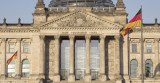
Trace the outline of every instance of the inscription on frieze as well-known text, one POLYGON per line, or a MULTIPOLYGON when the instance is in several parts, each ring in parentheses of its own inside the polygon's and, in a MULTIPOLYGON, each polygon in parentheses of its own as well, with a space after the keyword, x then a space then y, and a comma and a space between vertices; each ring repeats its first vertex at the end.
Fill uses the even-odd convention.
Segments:
POLYGON ((85 34, 83 35, 88 34, 98 34, 98 32, 62 32, 59 34, 76 34, 74 35, 79 34, 85 34))

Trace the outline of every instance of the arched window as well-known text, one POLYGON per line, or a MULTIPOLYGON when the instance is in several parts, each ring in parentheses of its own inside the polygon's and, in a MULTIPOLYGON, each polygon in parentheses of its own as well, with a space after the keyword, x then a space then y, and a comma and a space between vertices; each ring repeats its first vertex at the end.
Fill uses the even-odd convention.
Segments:
POLYGON ((151 60, 146 60, 145 65, 145 71, 146 77, 153 77, 153 64, 151 60))
POLYGON ((22 65, 22 77, 29 77, 30 73, 30 64, 29 60, 23 60, 22 65))
POLYGON ((13 59, 8 66, 8 70, 7 73, 8 71, 7 75, 8 73, 8 77, 15 77, 15 61, 13 59))
POLYGON ((138 73, 138 64, 137 60, 133 59, 130 64, 130 68, 131 72, 130 71, 131 77, 137 77, 138 73))

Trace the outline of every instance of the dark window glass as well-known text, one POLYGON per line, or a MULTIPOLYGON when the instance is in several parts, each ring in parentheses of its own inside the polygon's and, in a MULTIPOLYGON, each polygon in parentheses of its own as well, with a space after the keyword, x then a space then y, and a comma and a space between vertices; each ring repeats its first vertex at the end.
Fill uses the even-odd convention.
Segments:
POLYGON ((153 64, 151 60, 146 60, 145 67, 145 71, 146 77, 153 77, 153 64))
POLYGON ((150 44, 146 44, 146 49, 147 53, 151 53, 152 51, 152 45, 150 44))
POLYGON ((130 68, 131 70, 130 75, 131 73, 131 77, 137 77, 138 73, 138 64, 137 60, 132 60, 131 63, 130 68))
POLYGON ((132 53, 136 53, 137 51, 137 44, 132 44, 132 53))

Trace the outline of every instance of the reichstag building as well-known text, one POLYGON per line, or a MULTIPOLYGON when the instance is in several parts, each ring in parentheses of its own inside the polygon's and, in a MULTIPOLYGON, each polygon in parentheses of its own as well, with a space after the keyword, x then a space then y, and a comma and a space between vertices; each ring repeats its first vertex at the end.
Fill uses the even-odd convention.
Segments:
MULTIPOLYGON (((4 18, 4 22, 0 24, 0 83, 85 83, 89 82, 96 83, 141 83, 141 78, 142 74, 141 69, 141 53, 141 28, 137 27, 133 28, 133 32, 129 36, 122 37, 120 34, 120 30, 126 26, 127 20, 127 15, 125 8, 126 8, 122 0, 117 0, 117 4, 113 4, 112 0, 51 0, 47 9, 43 1, 44 0, 37 0, 37 3, 35 7, 35 12, 33 12, 33 23, 29 24, 21 23, 21 19, 18 19, 18 23, 6 23, 7 19, 4 18), (8 66, 7 62, 12 56, 17 50, 17 60, 12 60, 8 66)), ((143 24, 144 33, 143 43, 144 41, 144 83, 160 83, 160 33, 160 24, 157 23, 157 19, 155 19, 155 23, 149 24, 143 24)))

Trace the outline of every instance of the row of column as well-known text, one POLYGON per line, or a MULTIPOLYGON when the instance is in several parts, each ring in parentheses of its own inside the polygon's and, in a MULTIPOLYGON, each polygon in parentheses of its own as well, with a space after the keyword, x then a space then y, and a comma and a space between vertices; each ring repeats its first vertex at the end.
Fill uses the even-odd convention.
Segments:
MULTIPOLYGON (((16 39, 17 43, 17 51, 16 49, 17 53, 17 59, 16 66, 15 69, 16 67, 15 71, 16 69, 15 74, 16 78, 20 78, 21 76, 21 38, 18 38, 16 39)), ((2 61, 2 66, 1 77, 4 77, 5 79, 6 75, 6 71, 7 73, 6 64, 7 66, 6 62, 7 64, 6 59, 6 44, 7 38, 2 38, 1 48, 2 46, 1 50, 2 48, 2 58, 3 56, 2 61)))
MULTIPOLYGON (((105 37, 107 36, 101 35, 100 38, 100 78, 98 78, 102 81, 106 81, 105 68, 105 37)), ((60 46, 59 41, 60 43, 59 39, 60 37, 59 35, 55 35, 54 37, 55 41, 55 54, 54 61, 55 63, 53 80, 54 82, 58 82, 60 81, 59 66, 59 48, 60 46)), ((74 40, 75 36, 73 35, 69 35, 70 43, 70 55, 69 60, 70 58, 69 63, 70 61, 69 68, 70 68, 69 73, 68 82, 73 82, 75 81, 75 77, 74 72, 75 74, 74 67, 74 40)), ((85 36, 86 42, 86 71, 85 78, 84 78, 86 82, 90 82, 91 81, 90 64, 90 43, 91 35, 87 35, 85 36)), ((115 63, 116 67, 115 65, 116 72, 115 70, 116 79, 121 79, 120 70, 120 56, 119 49, 120 51, 119 46, 119 40, 120 36, 115 36, 116 43, 115 46, 116 44, 115 51, 115 61, 116 59, 115 63)), ((44 69, 45 67, 44 66, 44 62, 43 62, 45 59, 44 49, 42 48, 46 48, 44 46, 44 36, 40 36, 41 42, 41 49, 40 47, 41 51, 41 59, 42 63, 41 61, 40 65, 41 63, 40 70, 41 68, 40 73, 44 74, 45 69, 44 69), (43 66, 44 68, 42 68, 43 66)))

